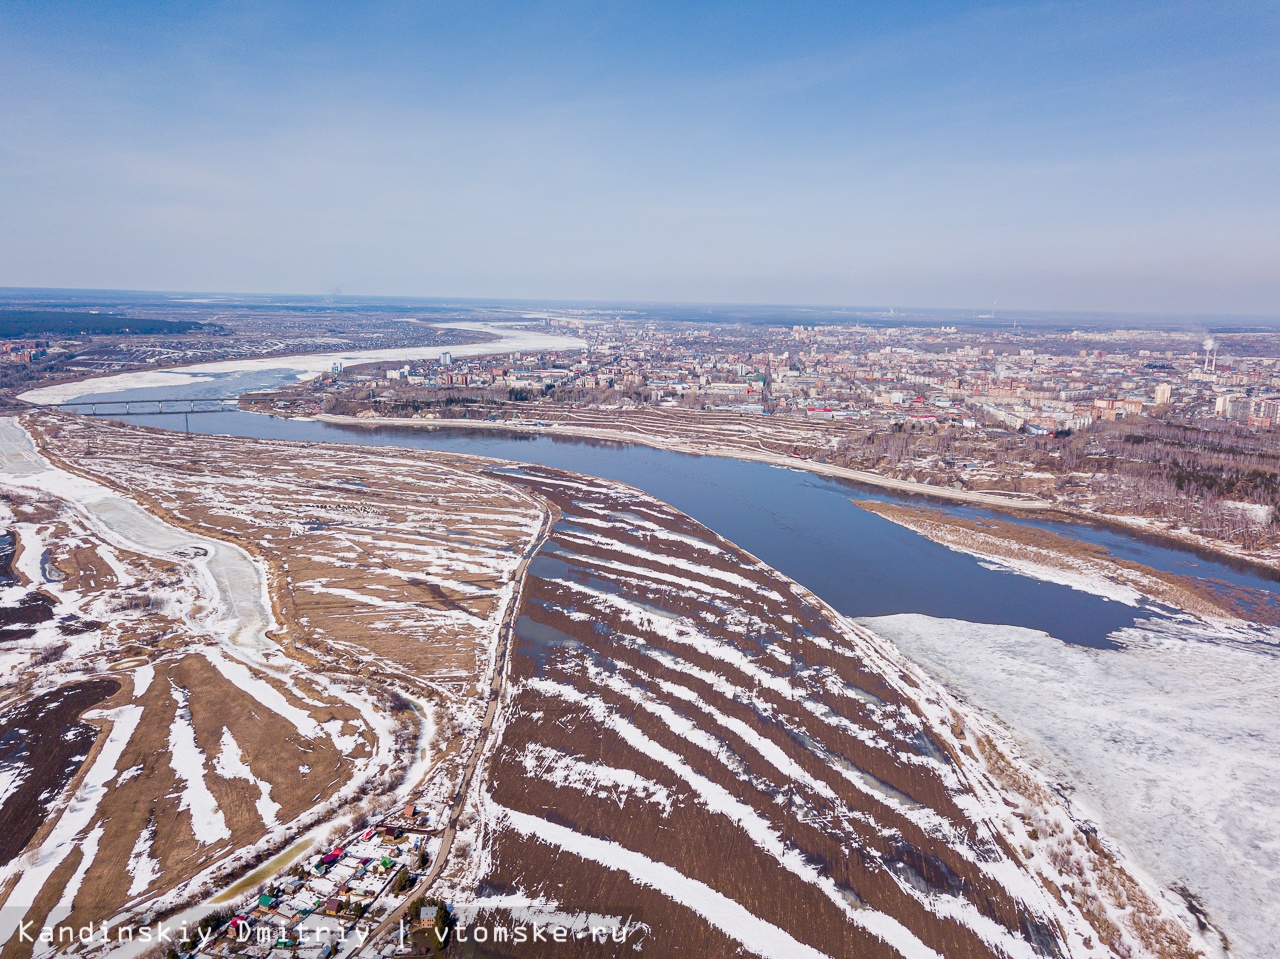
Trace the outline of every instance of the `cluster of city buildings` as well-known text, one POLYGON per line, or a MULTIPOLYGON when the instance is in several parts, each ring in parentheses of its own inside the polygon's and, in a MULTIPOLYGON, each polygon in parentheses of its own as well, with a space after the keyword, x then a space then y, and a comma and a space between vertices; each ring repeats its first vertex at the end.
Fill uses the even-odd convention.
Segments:
POLYGON ((49 349, 49 342, 38 340, 16 341, 0 344, 0 362, 20 364, 29 364, 48 355, 49 349))
POLYGON ((448 388, 505 389, 606 403, 698 407, 864 421, 876 427, 915 421, 963 427, 988 424, 1035 434, 1082 429, 1097 420, 1115 420, 1136 414, 1229 418, 1252 428, 1269 429, 1280 425, 1280 344, 1261 337, 1240 337, 1232 354, 1191 334, 1154 331, 1037 331, 855 326, 803 327, 657 323, 628 321, 572 322, 574 334, 588 342, 587 349, 563 353, 515 354, 458 361, 445 354, 440 361, 390 369, 379 389, 448 388))

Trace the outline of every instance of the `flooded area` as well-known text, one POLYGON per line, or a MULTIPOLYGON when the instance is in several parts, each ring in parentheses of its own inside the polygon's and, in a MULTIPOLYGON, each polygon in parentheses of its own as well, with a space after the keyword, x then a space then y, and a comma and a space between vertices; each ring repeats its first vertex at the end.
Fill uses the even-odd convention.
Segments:
POLYGON ((15 580, 12 564, 15 556, 16 546, 16 537, 11 530, 0 531, 0 585, 7 585, 15 580))

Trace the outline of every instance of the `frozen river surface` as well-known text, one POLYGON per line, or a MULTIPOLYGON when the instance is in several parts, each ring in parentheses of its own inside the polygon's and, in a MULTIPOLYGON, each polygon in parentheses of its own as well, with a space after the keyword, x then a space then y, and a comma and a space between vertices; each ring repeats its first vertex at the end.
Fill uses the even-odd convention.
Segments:
POLYGON ((227 374, 235 374, 238 380, 251 381, 254 377, 268 376, 275 386, 287 380, 307 380, 332 369, 334 364, 351 365, 389 361, 406 362, 438 358, 446 351, 459 358, 517 352, 582 349, 586 344, 578 338, 471 322, 448 323, 447 328, 480 333, 496 338, 485 342, 359 351, 350 351, 218 361, 168 369, 134 371, 40 388, 23 393, 20 399, 37 404, 66 403, 91 394, 114 394, 142 389, 160 389, 171 395, 189 396, 193 385, 218 381, 225 383, 227 374))
POLYGON ((0 482, 6 485, 51 493, 75 503, 117 546, 151 556, 180 557, 195 571, 203 599, 202 608, 193 612, 196 627, 217 639, 257 650, 270 645, 265 633, 274 627, 264 571, 242 548, 175 528, 143 509, 139 504, 97 483, 56 467, 38 453, 30 437, 13 417, 0 418, 0 482))

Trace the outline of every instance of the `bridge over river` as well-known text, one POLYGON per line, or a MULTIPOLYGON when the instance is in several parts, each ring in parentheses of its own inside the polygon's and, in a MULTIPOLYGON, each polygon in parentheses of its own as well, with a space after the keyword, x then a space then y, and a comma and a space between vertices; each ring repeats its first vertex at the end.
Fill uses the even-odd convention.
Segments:
POLYGON ((100 416, 113 416, 128 415, 133 416, 166 415, 178 413, 215 413, 238 409, 240 397, 234 396, 217 397, 201 396, 197 397, 171 397, 140 399, 99 400, 95 401, 83 400, 53 403, 35 403, 31 405, 41 408, 69 410, 83 415, 100 416))

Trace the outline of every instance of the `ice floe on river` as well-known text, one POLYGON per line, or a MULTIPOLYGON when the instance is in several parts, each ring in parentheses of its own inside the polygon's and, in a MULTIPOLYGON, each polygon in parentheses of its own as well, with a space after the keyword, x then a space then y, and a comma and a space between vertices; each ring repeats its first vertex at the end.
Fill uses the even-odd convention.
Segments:
POLYGON ((1034 630, 904 614, 863 620, 974 705, 997 716, 1040 769, 1061 780, 1079 814, 1102 823, 1165 888, 1184 888, 1202 902, 1210 917, 1230 937, 1232 956, 1269 959, 1280 932, 1280 748, 1280 632, 1207 625, 1190 620, 1152 620, 1111 634, 1121 649, 1101 650, 1066 644, 1034 630))

